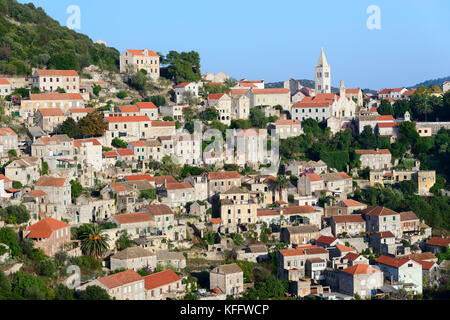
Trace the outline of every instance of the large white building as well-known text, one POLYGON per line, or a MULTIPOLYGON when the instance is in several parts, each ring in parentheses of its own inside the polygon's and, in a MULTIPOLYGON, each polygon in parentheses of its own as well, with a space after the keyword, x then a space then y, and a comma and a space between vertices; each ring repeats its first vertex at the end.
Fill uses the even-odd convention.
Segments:
POLYGON ((34 69, 32 76, 32 88, 39 88, 41 92, 56 92, 60 89, 64 89, 66 93, 80 93, 80 78, 78 73, 74 70, 48 70, 34 69))
POLYGON ((132 72, 137 72, 143 69, 147 72, 147 75, 153 79, 159 79, 160 75, 160 58, 158 54, 151 50, 147 49, 141 50, 136 50, 128 49, 120 55, 120 72, 125 73, 129 71, 132 72))

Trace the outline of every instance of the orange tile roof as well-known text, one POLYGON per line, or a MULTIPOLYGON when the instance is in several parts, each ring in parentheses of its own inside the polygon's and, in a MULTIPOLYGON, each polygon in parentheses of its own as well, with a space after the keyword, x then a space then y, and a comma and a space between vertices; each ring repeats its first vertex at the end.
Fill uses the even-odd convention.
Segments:
POLYGON ((211 218, 210 221, 212 224, 216 224, 218 225, 222 224, 222 219, 220 218, 211 218))
POLYGON ((50 137, 42 137, 38 139, 43 142, 45 145, 49 145, 50 142, 54 142, 55 144, 59 144, 59 142, 56 138, 50 137))
POLYGON ((133 105, 129 105, 125 106, 120 106, 118 107, 120 111, 120 112, 127 113, 139 112, 139 108, 137 106, 133 105))
POLYGON ((101 154, 106 158, 114 158, 118 156, 118 153, 115 151, 106 151, 101 154))
MULTIPOLYGON (((145 54, 145 49, 141 50, 129 49, 127 51, 131 53, 133 55, 144 56, 145 54)), ((154 51, 150 50, 148 50, 148 56, 158 56, 154 51)))
POLYGON ((133 156, 134 154, 133 150, 129 149, 125 149, 119 148, 121 149, 117 149, 117 153, 122 156, 133 156))
POLYGON ((226 94, 222 93, 219 93, 215 94, 211 94, 208 96, 208 100, 218 100, 224 96, 226 94))
POLYGON ((311 182, 314 182, 323 181, 323 180, 319 175, 315 173, 310 173, 312 174, 308 174, 306 175, 307 179, 311 182))
POLYGON ((25 237, 30 238, 48 238, 52 235, 53 231, 54 231, 70 226, 66 223, 49 217, 42 220, 32 225, 26 229, 31 232, 25 237))
POLYGON ((429 270, 435 266, 436 264, 436 262, 426 261, 420 260, 416 260, 412 259, 416 262, 422 265, 422 269, 425 270, 429 270))
POLYGON ((348 247, 344 245, 338 244, 336 244, 336 248, 341 252, 357 252, 357 250, 353 248, 348 247))
POLYGON ((392 123, 378 123, 378 127, 381 128, 389 128, 398 127, 398 124, 394 122, 390 122, 392 123))
POLYGON ((181 278, 172 270, 171 269, 157 273, 149 275, 143 278, 145 282, 145 288, 146 290, 150 290, 164 286, 181 280, 181 278))
POLYGON ((172 176, 156 176, 154 177, 156 185, 162 185, 166 183, 175 183, 178 181, 172 176))
POLYGON ((146 145, 144 141, 135 141, 130 143, 135 147, 145 147, 146 145))
POLYGON ((437 261, 439 259, 431 252, 422 252, 424 253, 411 254, 407 257, 417 261, 418 260, 422 261, 433 260, 437 261))
POLYGON ((384 154, 391 154, 389 150, 387 149, 380 149, 378 150, 355 150, 356 153, 362 155, 367 155, 384 154))
POLYGON ((125 176, 125 179, 128 181, 146 181, 153 182, 156 180, 153 177, 148 174, 143 174, 139 175, 135 175, 125 176))
POLYGON ((407 211, 409 212, 400 212, 400 220, 403 221, 419 220, 419 219, 416 214, 412 211, 407 211))
POLYGON ((286 94, 290 92, 289 89, 285 88, 274 88, 272 89, 253 89, 253 94, 286 94))
POLYGON ((338 172, 339 175, 344 179, 352 179, 347 173, 343 172, 338 172))
POLYGON ((175 86, 175 88, 183 88, 189 85, 191 83, 189 82, 183 82, 185 83, 181 83, 175 86))
POLYGON ((354 89, 346 89, 346 93, 351 94, 357 94, 362 90, 358 88, 354 89))
POLYGON ((139 223, 152 221, 152 219, 146 212, 142 212, 140 213, 122 214, 113 216, 115 220, 121 224, 139 223))
POLYGON ((110 289, 122 286, 131 283, 136 282, 144 279, 138 273, 133 270, 127 270, 122 272, 121 272, 97 279, 97 281, 104 285, 105 286, 110 289))
POLYGON ((36 186, 39 187, 63 187, 66 181, 66 178, 46 177, 42 177, 37 181, 36 186))
POLYGON ((393 121, 395 120, 393 116, 391 115, 378 115, 377 118, 378 121, 393 121))
POLYGON ((0 180, 4 180, 4 183, 10 183, 13 181, 11 180, 4 175, 2 174, 0 174, 0 180))
POLYGON ((29 192, 28 193, 28 194, 34 197, 42 197, 47 196, 47 193, 42 190, 33 190, 29 192))
POLYGON ((118 117, 105 117, 106 121, 112 123, 135 122, 141 122, 150 121, 150 118, 147 116, 120 116, 118 117))
POLYGON ((350 207, 360 207, 366 205, 362 203, 351 199, 345 199, 347 200, 342 200, 342 202, 345 206, 350 207))
POLYGON ((308 205, 304 205, 306 206, 298 206, 288 207, 283 209, 283 213, 284 215, 299 214, 311 213, 315 213, 315 212, 314 208, 308 205))
POLYGON ((233 95, 243 95, 247 94, 249 90, 247 89, 232 89, 231 91, 230 89, 230 94, 233 95))
POLYGON ((369 215, 380 216, 398 215, 400 214, 390 209, 383 207, 377 206, 375 207, 369 207, 363 210, 362 209, 362 213, 369 215))
POLYGON ((91 113, 95 111, 95 109, 93 108, 73 108, 68 110, 72 113, 91 113))
POLYGON ((103 145, 96 139, 93 138, 89 139, 82 139, 74 140, 74 147, 80 147, 82 144, 87 143, 91 143, 95 146, 99 146, 103 145))
POLYGON ((37 74, 40 76, 62 76, 79 77, 79 75, 77 71, 73 70, 48 70, 36 69, 37 74))
POLYGON ((296 249, 292 249, 280 250, 281 255, 286 256, 284 257, 291 256, 312 255, 319 254, 328 254, 328 250, 322 247, 318 247, 314 245, 310 245, 306 246, 298 247, 296 249))
POLYGON ((209 180, 217 180, 236 179, 240 179, 244 177, 236 171, 230 171, 228 172, 209 172, 208 177, 209 175, 209 180))
POLYGON ((343 272, 354 275, 357 274, 361 274, 378 273, 382 271, 376 270, 376 269, 365 264, 358 264, 353 266, 352 266, 342 270, 342 272, 343 272))
POLYGON ((126 189, 123 185, 122 183, 118 182, 113 182, 110 184, 113 189, 117 192, 125 192, 126 190, 126 189))
POLYGON ((32 101, 36 101, 63 100, 84 100, 81 94, 75 93, 44 93, 42 94, 30 94, 30 100, 32 101))
POLYGON ((343 257, 343 258, 351 261, 354 261, 360 257, 360 255, 356 253, 352 252, 350 252, 343 257))
POLYGON ((17 135, 16 132, 14 132, 11 128, 5 127, 4 128, 0 128, 0 136, 13 135, 17 135))
POLYGON ((395 88, 391 89, 384 89, 376 93, 381 94, 390 94, 392 92, 399 92, 403 90, 405 88, 395 88))
POLYGON ((239 81, 239 85, 244 87, 251 88, 256 88, 257 86, 252 83, 240 82, 239 81))
POLYGON ((301 121, 299 120, 277 120, 275 124, 278 125, 288 125, 301 124, 301 121))
POLYGON ((8 79, 4 78, 0 78, 0 85, 10 85, 10 83, 8 79))
POLYGON ((140 108, 138 109, 158 109, 156 105, 152 102, 139 102, 135 104, 140 108))
POLYGON ((381 237, 379 238, 395 238, 395 235, 390 231, 383 231, 379 232, 377 232, 375 233, 381 237))
POLYGON ((55 116, 64 116, 64 115, 63 111, 59 108, 42 108, 38 110, 42 116, 46 117, 55 116))
POLYGON ((260 210, 261 209, 257 210, 257 215, 258 217, 269 216, 279 216, 281 212, 279 209, 271 210, 266 210, 264 209, 260 210))
POLYGON ((332 219, 336 223, 361 223, 365 221, 362 216, 363 215, 355 215, 351 214, 353 215, 345 215, 337 216, 333 216, 332 219))
POLYGON ((380 256, 380 257, 376 259, 376 261, 377 263, 386 265, 397 268, 400 267, 411 260, 412 259, 406 258, 394 258, 389 256, 383 255, 380 256))

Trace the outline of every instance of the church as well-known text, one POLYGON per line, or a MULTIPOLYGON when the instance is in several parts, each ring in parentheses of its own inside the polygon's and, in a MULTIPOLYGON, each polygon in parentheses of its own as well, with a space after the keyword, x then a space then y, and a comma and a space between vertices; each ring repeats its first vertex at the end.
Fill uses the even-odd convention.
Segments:
POLYGON ((331 93, 331 68, 322 49, 318 62, 315 68, 315 89, 310 96, 306 96, 299 102, 293 105, 291 109, 291 116, 293 120, 299 120, 303 121, 309 118, 311 118, 319 122, 326 121, 332 132, 337 132, 350 124, 352 119, 355 118, 357 110, 357 104, 352 98, 347 95, 344 81, 341 81, 339 93, 331 93))

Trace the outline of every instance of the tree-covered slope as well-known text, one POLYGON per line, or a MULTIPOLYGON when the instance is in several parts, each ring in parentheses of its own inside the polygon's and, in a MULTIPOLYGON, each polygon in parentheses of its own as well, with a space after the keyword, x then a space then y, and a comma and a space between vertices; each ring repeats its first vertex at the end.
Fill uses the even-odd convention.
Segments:
POLYGON ((14 0, 0 0, 0 74, 30 74, 33 67, 45 67, 57 69, 71 69, 80 70, 85 67, 93 64, 107 70, 118 70, 120 52, 115 49, 94 43, 88 36, 81 34, 61 25, 56 21, 47 15, 41 7, 37 8, 32 4, 21 4, 14 0))

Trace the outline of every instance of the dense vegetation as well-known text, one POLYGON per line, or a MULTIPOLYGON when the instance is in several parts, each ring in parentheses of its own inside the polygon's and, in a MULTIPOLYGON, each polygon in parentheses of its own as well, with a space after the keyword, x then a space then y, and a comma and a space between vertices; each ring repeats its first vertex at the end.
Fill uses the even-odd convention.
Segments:
POLYGON ((104 69, 117 70, 119 61, 119 52, 115 49, 96 44, 88 37, 62 26, 56 21, 47 15, 41 7, 37 8, 32 4, 21 4, 14 0, 0 0, 0 73, 9 74, 30 74, 33 67, 44 67, 56 69, 72 69, 79 70, 90 65, 96 65, 104 69))

